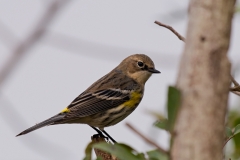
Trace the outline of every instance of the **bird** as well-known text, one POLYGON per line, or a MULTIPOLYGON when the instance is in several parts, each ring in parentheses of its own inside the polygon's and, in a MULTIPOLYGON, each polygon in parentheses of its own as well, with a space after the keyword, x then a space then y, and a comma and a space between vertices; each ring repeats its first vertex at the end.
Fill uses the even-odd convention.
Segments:
POLYGON ((133 54, 124 59, 120 64, 107 74, 98 80, 78 96, 65 108, 57 114, 23 131, 16 136, 23 135, 43 127, 51 125, 64 124, 74 124, 78 123, 82 124, 86 124, 93 128, 102 137, 111 139, 113 143, 117 142, 103 129, 106 127, 112 126, 118 123, 124 119, 135 110, 141 101, 143 97, 144 92, 144 88, 146 81, 150 78, 152 74, 161 73, 155 67, 154 63, 151 58, 144 54, 133 54), (105 137, 103 133, 106 135, 105 137))

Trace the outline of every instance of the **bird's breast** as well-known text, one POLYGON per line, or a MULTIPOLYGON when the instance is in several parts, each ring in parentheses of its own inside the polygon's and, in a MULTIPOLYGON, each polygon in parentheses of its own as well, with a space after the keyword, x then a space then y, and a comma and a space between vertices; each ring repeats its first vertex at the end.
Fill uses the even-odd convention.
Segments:
POLYGON ((140 102, 143 96, 143 93, 138 91, 133 91, 130 96, 130 99, 122 104, 124 105, 122 106, 131 107, 136 107, 140 102))

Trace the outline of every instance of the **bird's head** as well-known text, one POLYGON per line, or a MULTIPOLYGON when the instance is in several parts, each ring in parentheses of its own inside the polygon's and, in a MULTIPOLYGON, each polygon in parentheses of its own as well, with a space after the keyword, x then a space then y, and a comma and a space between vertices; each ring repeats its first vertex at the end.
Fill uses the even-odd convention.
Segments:
POLYGON ((119 69, 125 74, 137 81, 139 84, 143 84, 144 85, 145 83, 150 77, 153 73, 160 73, 160 71, 156 70, 153 61, 147 56, 143 54, 135 54, 126 58, 121 62, 117 68, 118 69, 119 69))

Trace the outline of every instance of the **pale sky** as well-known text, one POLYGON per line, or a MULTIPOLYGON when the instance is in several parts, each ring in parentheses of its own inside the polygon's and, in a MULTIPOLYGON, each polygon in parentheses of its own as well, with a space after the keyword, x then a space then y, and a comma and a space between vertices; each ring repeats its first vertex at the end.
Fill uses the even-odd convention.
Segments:
MULTIPOLYGON (((95 81, 106 74, 121 62, 127 56, 137 53, 143 53, 152 58, 161 74, 153 75, 146 84, 144 97, 138 108, 128 117, 117 125, 107 128, 106 131, 119 142, 127 143, 139 151, 144 151, 155 148, 148 145, 125 126, 126 121, 130 123, 146 135, 156 141, 164 148, 168 148, 168 136, 166 132, 156 129, 152 125, 155 120, 147 111, 155 111, 165 114, 165 108, 167 89, 169 85, 174 85, 177 77, 179 58, 185 45, 172 32, 153 23, 156 20, 166 23, 172 26, 185 37, 187 22, 187 0, 175 1, 154 0, 150 1, 136 0, 96 1, 70 0, 60 11, 53 21, 47 27, 45 36, 28 50, 26 54, 5 82, 1 85, 0 100, 0 143, 0 159, 11 160, 21 159, 28 160, 51 160, 55 159, 62 160, 70 159, 75 160, 83 158, 86 145, 90 142, 90 138, 95 132, 92 128, 83 124, 49 126, 20 137, 15 137, 19 132, 56 114, 64 108, 76 97, 95 81)), ((49 1, 31 0, 0 0, 0 72, 6 63, 16 43, 24 40, 34 28, 36 23, 45 11, 49 1), (6 29, 12 32, 12 37, 6 36, 6 29)), ((240 36, 240 14, 234 16, 229 56, 234 68, 240 64, 239 46, 240 36)), ((238 97, 230 93, 230 106, 236 105, 238 97)), ((236 78, 240 81, 239 73, 236 78)))

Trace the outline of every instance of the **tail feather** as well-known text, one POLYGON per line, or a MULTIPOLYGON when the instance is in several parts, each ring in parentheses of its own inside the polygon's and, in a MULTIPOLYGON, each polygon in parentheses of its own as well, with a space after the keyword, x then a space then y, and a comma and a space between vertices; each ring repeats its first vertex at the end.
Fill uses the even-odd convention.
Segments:
POLYGON ((33 126, 25 130, 17 135, 16 136, 16 137, 22 135, 26 134, 33 131, 43 127, 46 126, 50 125, 57 121, 61 120, 66 116, 62 114, 57 114, 59 115, 56 115, 48 119, 33 126))

